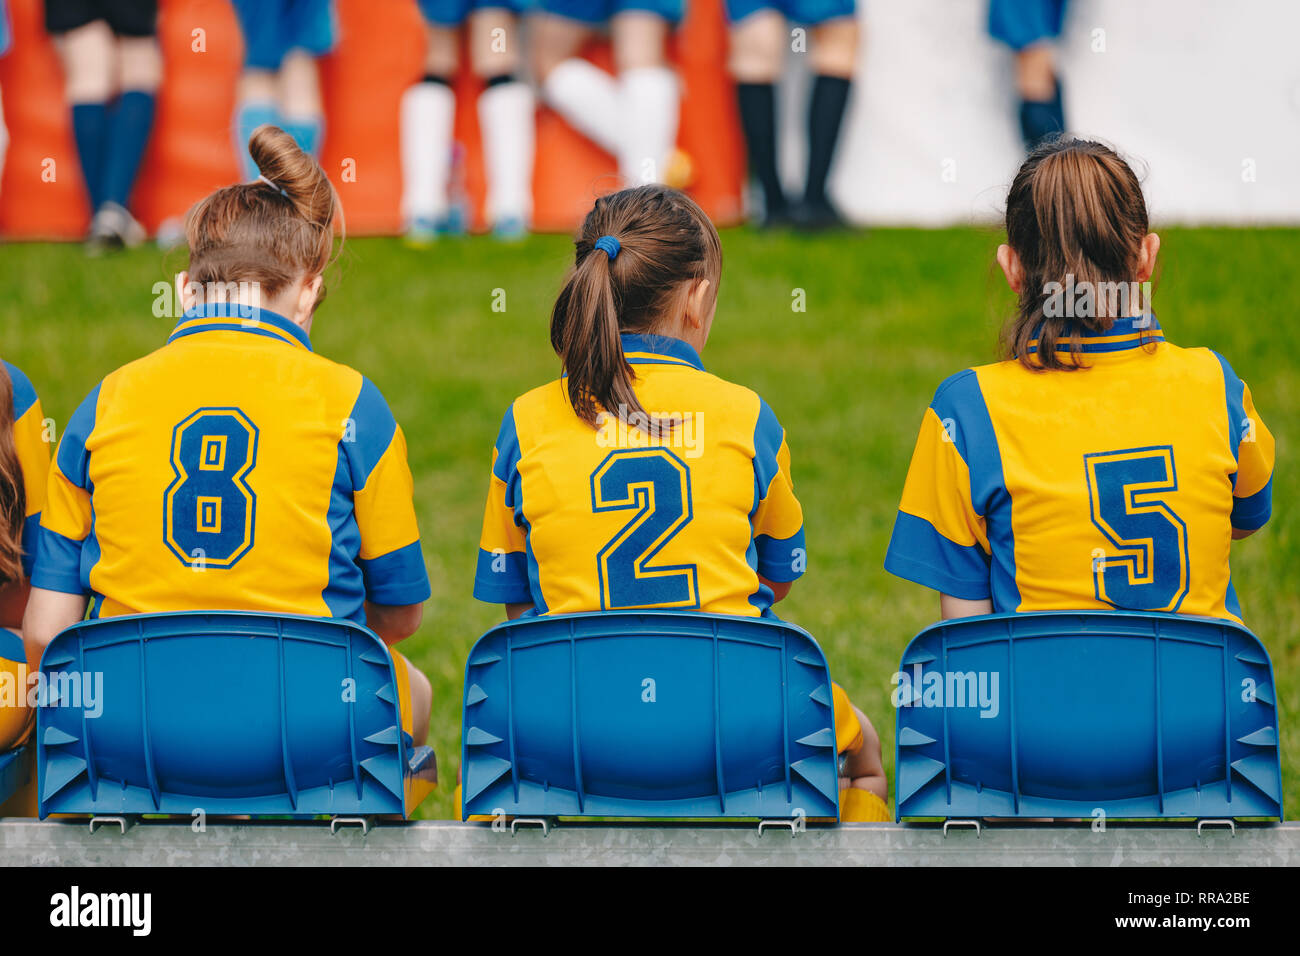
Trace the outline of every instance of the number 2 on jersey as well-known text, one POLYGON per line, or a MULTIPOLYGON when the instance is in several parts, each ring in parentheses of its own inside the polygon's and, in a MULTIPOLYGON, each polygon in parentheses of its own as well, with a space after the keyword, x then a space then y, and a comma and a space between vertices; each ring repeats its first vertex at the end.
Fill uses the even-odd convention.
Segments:
POLYGON ((175 476, 164 495, 164 539, 170 550, 186 565, 208 569, 230 569, 253 545, 257 497, 246 481, 256 462, 259 429, 237 408, 201 408, 175 426, 171 448, 171 463, 175 476))
POLYGON ((1178 490, 1172 446, 1155 446, 1084 455, 1092 520, 1114 548, 1092 562, 1096 598, 1117 608, 1177 612, 1190 587, 1187 531, 1186 524, 1160 495, 1178 490))
POLYGON ((635 510, 637 514, 599 551, 597 562, 602 610, 654 607, 675 608, 699 608, 697 565, 653 566, 650 562, 692 518, 690 469, 678 458, 666 449, 636 449, 611 452, 591 476, 592 507, 594 512, 635 510))

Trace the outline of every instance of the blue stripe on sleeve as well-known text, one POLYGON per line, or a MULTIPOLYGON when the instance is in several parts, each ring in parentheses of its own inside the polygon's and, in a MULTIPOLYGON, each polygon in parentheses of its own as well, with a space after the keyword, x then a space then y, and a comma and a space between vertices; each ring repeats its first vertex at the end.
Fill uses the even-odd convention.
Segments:
POLYGON ((779 539, 766 535, 755 536, 754 542, 757 552, 757 572, 766 579, 777 583, 794 581, 806 571, 806 551, 804 531, 801 527, 797 533, 789 538, 779 539))
POLYGON ((408 545, 376 558, 358 560, 365 582, 366 597, 372 603, 382 605, 404 605, 421 604, 431 597, 431 589, 419 540, 408 545))
POLYGON ((765 498, 772 481, 779 471, 779 463, 777 457, 785 437, 785 433, 774 412, 760 396, 758 413, 753 437, 754 453, 753 463, 757 485, 757 493, 754 508, 765 498))
POLYGON ((898 512, 885 561, 885 569, 892 574, 955 597, 970 600, 988 599, 992 596, 990 582, 989 559, 978 545, 962 546, 944 537, 927 520, 902 512, 898 512))
POLYGON ((1271 496, 1272 476, 1263 488, 1251 496, 1240 498, 1234 498, 1231 516, 1231 526, 1236 529, 1249 531, 1260 529, 1271 517, 1271 496))
MULTIPOLYGON (((496 444, 497 455, 493 468, 493 474, 508 485, 508 490, 520 459, 520 449, 514 416, 513 404, 504 414, 496 444)), ((507 504, 513 504, 507 494, 507 504)))
POLYGON ((20 419, 37 401, 37 394, 33 385, 28 377, 16 366, 5 360, 4 364, 12 384, 13 410, 13 421, 20 419))
POLYGON ((41 528, 37 541, 35 566, 31 578, 32 587, 71 594, 84 595, 88 593, 81 579, 81 563, 83 544, 45 528, 41 528))
POLYGON ((91 391, 74 412, 69 420, 58 446, 56 457, 57 467, 70 482, 85 490, 92 490, 88 474, 88 457, 86 443, 95 426, 97 406, 102 382, 91 391))
POLYGON ((479 548, 473 591, 475 599, 489 603, 532 603, 534 599, 530 587, 528 559, 524 552, 491 552, 479 548))
MULTIPOLYGON (((1212 352, 1219 361, 1223 371, 1228 425, 1229 444, 1235 461, 1239 461, 1240 442, 1248 427, 1244 405, 1244 383, 1236 374, 1226 359, 1217 352, 1212 352)), ((1237 473, 1233 473, 1232 482, 1235 488, 1237 473)))
POLYGON ((396 421, 386 401, 376 386, 367 378, 363 377, 361 388, 349 418, 352 427, 344 432, 342 444, 346 452, 353 481, 353 489, 358 491, 364 489, 371 473, 392 442, 396 429, 396 421))
POLYGON ((321 596, 332 617, 364 622, 365 584, 357 560, 360 549, 360 533, 355 517, 350 465, 344 443, 340 442, 333 485, 326 520, 330 533, 329 578, 321 596))

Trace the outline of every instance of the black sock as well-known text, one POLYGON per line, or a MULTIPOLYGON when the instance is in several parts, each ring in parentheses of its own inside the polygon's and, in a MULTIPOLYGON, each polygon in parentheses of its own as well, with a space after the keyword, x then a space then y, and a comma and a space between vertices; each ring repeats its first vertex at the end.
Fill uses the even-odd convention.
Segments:
POLYGON ((490 88, 518 81, 514 73, 503 73, 488 77, 485 81, 485 87, 490 88))
POLYGON ((805 201, 810 204, 826 204, 826 184, 851 86, 850 79, 828 75, 817 75, 814 82, 808 120, 809 146, 805 201))
POLYGON ((750 170, 758 180, 763 190, 766 214, 768 218, 786 213, 787 204, 780 182, 777 166, 775 95, 773 83, 738 83, 737 87, 740 116, 747 147, 750 170))
POLYGON ((452 86, 451 78, 449 77, 431 73, 426 73, 422 78, 422 82, 429 83, 434 83, 448 86, 452 86))
POLYGON ((1022 100, 1020 107, 1020 120, 1023 139, 1027 150, 1031 150, 1043 140, 1062 134, 1065 128, 1061 91, 1061 85, 1058 78, 1053 99, 1046 101, 1038 101, 1022 100))

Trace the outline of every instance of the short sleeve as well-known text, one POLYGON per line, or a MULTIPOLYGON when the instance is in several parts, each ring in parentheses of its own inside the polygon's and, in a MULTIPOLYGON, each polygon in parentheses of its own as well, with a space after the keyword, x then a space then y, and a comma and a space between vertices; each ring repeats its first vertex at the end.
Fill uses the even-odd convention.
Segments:
POLYGON ((521 485, 518 470, 520 452, 512 406, 505 414, 492 454, 492 464, 477 561, 473 593, 481 601, 504 604, 534 602, 529 582, 526 533, 522 525, 521 485))
MULTIPOLYGON (((950 402, 946 387, 942 387, 925 413, 909 468, 884 567, 890 573, 957 598, 978 600, 991 598, 987 529, 984 517, 977 512, 973 502, 970 470, 950 402)), ((969 381, 974 384, 974 372, 968 372, 969 381)))
POLYGON ((784 430, 767 403, 760 398, 758 415, 753 436, 755 487, 755 508, 751 519, 757 556, 757 572, 765 579, 775 582, 792 582, 803 574, 807 566, 807 559, 802 508, 794 493, 790 462, 790 453, 784 430))
POLYGON ((408 462, 406 440, 380 391, 365 378, 350 418, 344 424, 342 444, 352 478, 355 515, 360 536, 359 565, 362 572, 367 600, 375 604, 396 606, 424 603, 431 593, 420 542, 413 497, 413 480, 408 462))
POLYGON ((36 548, 36 558, 31 580, 34 587, 71 594, 89 594, 88 582, 82 579, 81 569, 83 545, 92 528, 92 484, 89 476, 90 460, 87 443, 95 425, 100 388, 97 386, 73 413, 58 444, 53 466, 49 470, 36 548))

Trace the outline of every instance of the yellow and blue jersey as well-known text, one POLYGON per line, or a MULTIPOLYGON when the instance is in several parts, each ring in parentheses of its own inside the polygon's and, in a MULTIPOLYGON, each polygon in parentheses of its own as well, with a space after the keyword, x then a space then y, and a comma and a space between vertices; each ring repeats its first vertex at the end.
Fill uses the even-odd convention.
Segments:
POLYGON ((274 312, 220 303, 186 314, 162 348, 107 375, 74 412, 60 441, 50 476, 33 583, 36 587, 91 596, 91 616, 206 609, 254 610, 364 620, 364 602, 403 606, 425 601, 431 593, 419 541, 404 435, 379 390, 357 371, 314 354, 305 331, 274 312))
POLYGON ((45 420, 40 400, 30 380, 20 369, 6 361, 5 366, 12 385, 13 409, 13 436, 18 463, 21 469, 26 501, 25 517, 21 538, 23 570, 30 577, 33 570, 40 521, 46 495, 46 486, 50 465, 50 448, 46 439, 45 420))
POLYGON ((679 425, 655 438, 604 413, 596 430, 577 417, 569 403, 563 378, 518 397, 504 417, 494 452, 474 588, 475 597, 492 603, 531 603, 539 614, 646 608, 677 609, 754 616, 768 612, 774 594, 759 578, 788 583, 802 574, 806 566, 802 512, 790 477, 790 455, 784 431, 772 411, 755 392, 707 373, 694 349, 683 340, 655 335, 623 335, 622 349, 636 376, 635 394, 651 415, 681 420, 679 425))
POLYGON ((1230 578, 1229 555, 1233 529, 1254 530, 1270 518, 1274 439, 1255 411, 1249 389, 1220 355, 1206 348, 1181 348, 1167 341, 1153 317, 1117 320, 1107 332, 1082 335, 1081 371, 1029 370, 1015 360, 965 370, 943 382, 925 413, 884 566, 889 572, 961 599, 991 599, 995 612, 1112 608, 1172 612, 1240 620, 1241 610, 1230 578))

